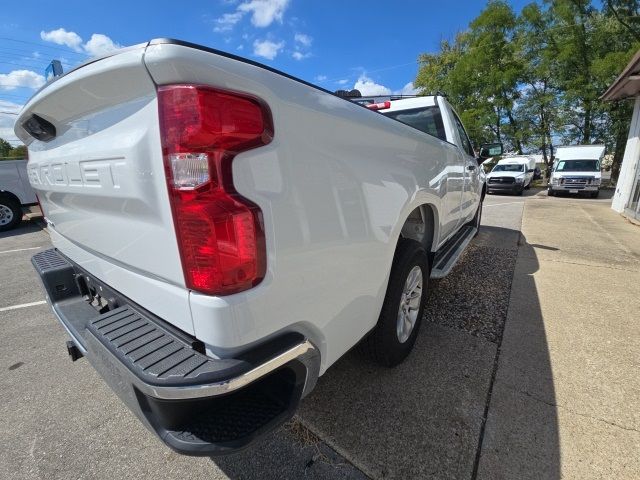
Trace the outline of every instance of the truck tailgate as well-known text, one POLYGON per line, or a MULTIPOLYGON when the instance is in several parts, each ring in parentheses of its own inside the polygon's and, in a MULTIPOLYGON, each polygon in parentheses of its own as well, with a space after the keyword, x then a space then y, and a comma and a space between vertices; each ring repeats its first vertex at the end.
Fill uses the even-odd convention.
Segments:
MULTIPOLYGON (((152 284, 163 283, 173 293, 153 304, 172 303, 169 321, 188 331, 192 330, 188 301, 173 224, 163 165, 155 85, 143 65, 145 43, 76 69, 45 87, 29 101, 16 123, 16 133, 29 147, 29 179, 40 199, 54 244, 96 276, 114 275, 116 271, 126 270, 130 275, 119 274, 118 287, 125 290, 120 292, 140 301, 152 284), (53 138, 42 137, 41 127, 51 133, 47 123, 56 128, 53 138)), ((167 312, 156 312, 164 317, 167 312)))

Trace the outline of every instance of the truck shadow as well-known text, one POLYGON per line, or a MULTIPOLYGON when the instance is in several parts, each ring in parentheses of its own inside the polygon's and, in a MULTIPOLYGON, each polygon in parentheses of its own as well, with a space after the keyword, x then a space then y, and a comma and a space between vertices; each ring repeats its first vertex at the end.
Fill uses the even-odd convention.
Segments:
POLYGON ((34 219, 32 220, 24 220, 15 228, 11 230, 0 232, 0 239, 3 239, 11 237, 18 237, 22 235, 25 235, 40 231, 43 229, 43 224, 41 219, 34 219))
POLYGON ((615 188, 607 188, 605 189, 601 189, 598 198, 595 199, 586 194, 573 194, 562 192, 556 195, 559 199, 566 199, 584 201, 602 201, 611 200, 615 192, 615 188))
MULTIPOLYGON (((310 396, 303 401, 297 417, 301 424, 371 478, 416 478, 511 478, 560 479, 558 428, 552 371, 539 298, 532 274, 539 269, 534 250, 516 230, 484 226, 481 234, 451 274, 443 280, 431 282, 428 305, 415 349, 406 362, 394 369, 376 367, 356 351, 348 353, 325 373, 310 396), (544 403, 525 388, 534 384, 536 392, 543 391, 544 403)), ((304 452, 308 447, 296 440, 285 429, 269 440, 246 453, 213 460, 231 478, 350 478, 346 470, 338 468, 323 470, 305 462, 306 455, 292 455, 290 451, 304 452)))

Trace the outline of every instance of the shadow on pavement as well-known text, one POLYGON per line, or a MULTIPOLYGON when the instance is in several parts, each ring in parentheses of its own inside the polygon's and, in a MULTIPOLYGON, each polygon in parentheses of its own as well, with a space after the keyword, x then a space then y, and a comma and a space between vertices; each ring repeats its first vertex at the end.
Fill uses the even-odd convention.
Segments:
MULTIPOLYGON (((431 283, 429 303, 415 349, 406 362, 394 369, 386 369, 375 366, 355 352, 347 354, 326 372, 311 395, 303 401, 299 414, 301 422, 362 471, 373 478, 453 478, 460 479, 479 478, 560 478, 558 428, 555 408, 536 402, 517 402, 506 379, 499 383, 502 352, 527 356, 546 381, 545 389, 553 395, 554 388, 547 343, 536 288, 531 274, 537 269, 529 261, 524 269, 516 260, 518 231, 494 227, 488 233, 496 242, 485 240, 474 244, 449 277, 431 283), (501 332, 506 321, 505 342, 501 332), (515 291, 510 295, 512 280, 515 291)), ((217 463, 233 479, 233 463, 217 463)))
POLYGON ((517 198, 534 196, 539 193, 542 189, 538 187, 531 187, 533 188, 523 190, 522 195, 520 195, 515 193, 507 192, 493 191, 489 194, 487 198, 494 196, 499 197, 515 197, 517 198))
POLYGON ((602 200, 608 200, 612 199, 615 192, 615 188, 609 188, 605 189, 601 189, 598 198, 592 198, 587 194, 582 193, 574 194, 568 193, 566 192, 556 193, 556 196, 560 198, 595 201, 602 200))
POLYGON ((23 220, 17 227, 13 229, 8 231, 0 232, 0 239, 3 239, 11 237, 19 237, 19 236, 41 231, 43 227, 40 219, 36 219, 32 220, 23 220))
POLYGON ((368 478, 325 445, 298 422, 294 420, 274 434, 269 436, 245 451, 224 457, 213 458, 214 463, 231 479, 237 480, 242 479, 279 480, 303 478, 308 479, 331 479, 364 480, 368 478))
POLYGON ((553 374, 538 293, 533 275, 540 267, 533 247, 522 235, 519 242, 519 255, 515 265, 508 312, 504 331, 499 346, 497 367, 491 392, 486 424, 482 436, 482 445, 479 457, 477 479, 561 479, 560 460, 560 443, 553 374), (518 380, 526 374, 526 370, 535 370, 546 399, 555 399, 547 403, 518 388, 518 380))

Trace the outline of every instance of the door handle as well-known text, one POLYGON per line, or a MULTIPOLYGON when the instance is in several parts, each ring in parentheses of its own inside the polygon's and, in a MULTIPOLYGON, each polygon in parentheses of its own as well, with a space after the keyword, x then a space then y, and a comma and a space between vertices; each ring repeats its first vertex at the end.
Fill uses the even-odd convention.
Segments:
POLYGON ((472 171, 476 169, 476 166, 472 165, 468 165, 467 168, 470 171, 472 171))

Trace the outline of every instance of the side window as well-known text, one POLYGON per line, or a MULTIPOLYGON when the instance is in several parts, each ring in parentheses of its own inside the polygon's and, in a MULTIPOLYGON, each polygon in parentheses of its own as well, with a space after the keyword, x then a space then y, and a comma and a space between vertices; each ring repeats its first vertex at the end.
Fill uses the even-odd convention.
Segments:
POLYGON ((455 124, 459 134, 462 144, 463 149, 471 156, 475 156, 474 150, 461 122, 456 113, 452 111, 453 113, 455 124))

